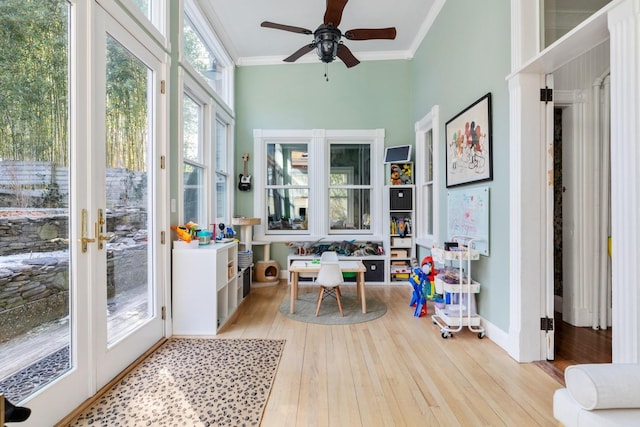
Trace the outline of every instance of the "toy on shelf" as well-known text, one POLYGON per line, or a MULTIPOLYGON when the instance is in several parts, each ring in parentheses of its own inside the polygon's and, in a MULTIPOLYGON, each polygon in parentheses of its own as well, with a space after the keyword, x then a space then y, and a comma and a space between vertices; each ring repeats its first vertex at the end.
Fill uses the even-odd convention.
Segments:
POLYGON ((435 296, 435 284, 434 282, 437 271, 435 268, 433 260, 431 256, 427 256, 422 261, 420 267, 415 267, 409 281, 414 290, 411 298, 410 306, 415 307, 414 316, 419 317, 425 316, 427 313, 427 299, 433 299, 435 296))
POLYGON ((404 164, 390 164, 390 185, 412 185, 412 166, 409 162, 404 164))
POLYGON ((187 243, 191 242, 196 236, 199 230, 197 229, 198 225, 191 221, 183 226, 171 226, 172 230, 176 231, 178 239, 187 243))

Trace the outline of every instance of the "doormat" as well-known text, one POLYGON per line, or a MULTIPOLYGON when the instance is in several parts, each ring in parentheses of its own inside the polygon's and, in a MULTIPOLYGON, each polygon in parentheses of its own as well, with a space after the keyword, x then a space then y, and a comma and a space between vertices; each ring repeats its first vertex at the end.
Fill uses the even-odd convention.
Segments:
POLYGON ((90 407, 72 421, 69 426, 111 425, 128 426, 217 426, 259 425, 269 396, 284 346, 285 340, 172 338, 104 394, 90 407))

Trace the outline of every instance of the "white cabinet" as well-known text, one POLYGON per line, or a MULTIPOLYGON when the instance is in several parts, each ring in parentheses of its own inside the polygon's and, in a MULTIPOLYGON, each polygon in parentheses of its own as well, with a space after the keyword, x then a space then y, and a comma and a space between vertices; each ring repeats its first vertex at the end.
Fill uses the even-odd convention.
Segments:
POLYGON ((387 269, 389 273, 388 282, 393 285, 396 282, 406 283, 410 277, 412 266, 412 260, 416 259, 415 246, 414 222, 415 216, 414 185, 393 185, 386 187, 387 191, 388 233, 388 241, 386 246, 389 248, 388 257, 389 265, 387 269))
POLYGON ((178 335, 215 335, 217 331, 234 312, 242 299, 242 282, 239 278, 237 263, 237 242, 227 242, 194 247, 173 247, 172 282, 173 334, 178 335))

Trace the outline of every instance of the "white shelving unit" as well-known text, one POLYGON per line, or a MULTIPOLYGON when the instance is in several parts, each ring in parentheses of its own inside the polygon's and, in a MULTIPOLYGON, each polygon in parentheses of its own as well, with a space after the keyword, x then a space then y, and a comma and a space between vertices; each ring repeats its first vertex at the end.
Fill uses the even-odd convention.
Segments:
POLYGON ((238 245, 234 242, 227 242, 193 247, 186 245, 175 246, 173 250, 172 282, 173 288, 172 292, 173 330, 174 335, 215 335, 235 311, 243 298, 242 278, 238 273, 237 257, 238 245))
POLYGON ((393 185, 385 187, 387 191, 388 233, 388 240, 385 244, 388 249, 388 280, 389 284, 401 283, 408 283, 412 268, 412 260, 416 259, 415 246, 415 187, 412 185, 393 185))
POLYGON ((479 252, 464 246, 454 250, 447 250, 433 247, 431 253, 435 263, 444 265, 448 264, 457 269, 458 283, 450 283, 442 280, 436 276, 435 283, 436 293, 442 294, 448 295, 451 302, 443 308, 435 307, 435 313, 432 317, 432 322, 440 327, 442 338, 447 338, 466 327, 471 331, 478 334, 478 338, 484 338, 485 331, 481 324, 481 320, 475 309, 475 294, 480 293, 480 283, 471 279, 471 261, 479 259, 479 252), (466 272, 463 266, 466 262, 466 272))

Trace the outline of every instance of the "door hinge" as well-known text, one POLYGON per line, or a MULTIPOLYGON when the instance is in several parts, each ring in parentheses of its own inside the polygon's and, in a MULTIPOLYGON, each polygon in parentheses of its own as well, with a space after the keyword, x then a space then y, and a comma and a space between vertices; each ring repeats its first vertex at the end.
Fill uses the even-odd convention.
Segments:
POLYGON ((166 157, 163 155, 161 155, 160 160, 160 168, 164 170, 166 167, 166 157))
POLYGON ((553 89, 546 87, 540 89, 540 101, 543 102, 547 103, 553 101, 553 89))
POLYGON ((162 306, 161 311, 161 318, 162 320, 166 320, 166 307, 164 306, 162 306))
POLYGON ((165 94, 166 88, 166 82, 165 80, 161 80, 160 85, 160 90, 161 94, 165 94))
POLYGON ((166 236, 165 231, 161 231, 160 241, 163 246, 165 243, 166 236))
POLYGON ((545 317, 540 319, 540 330, 547 332, 548 331, 553 331, 554 329, 554 319, 547 317, 545 317))

